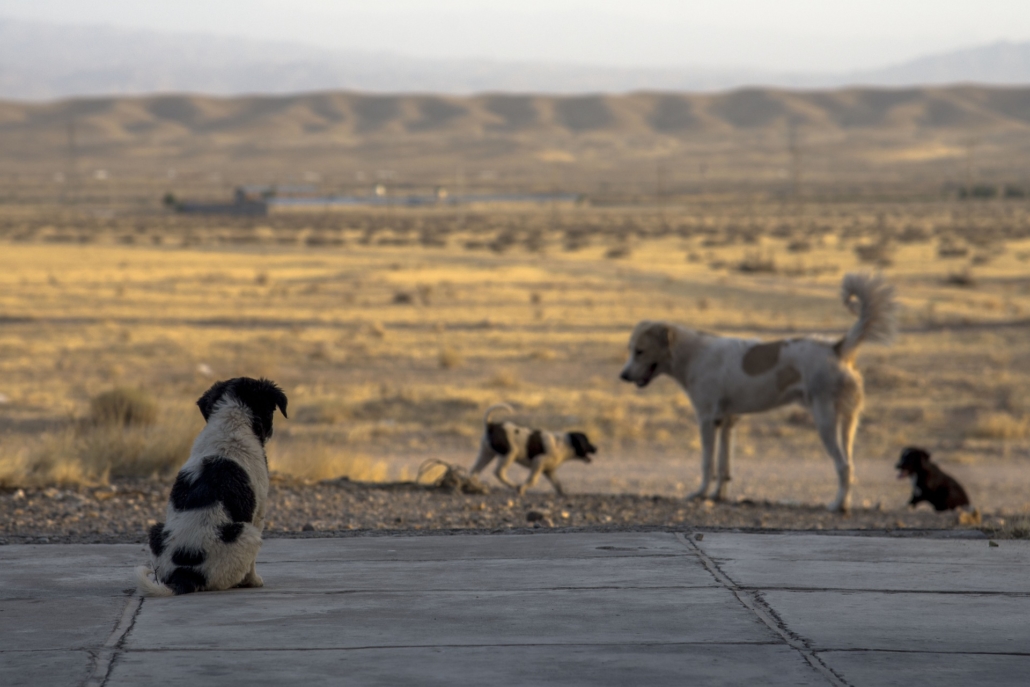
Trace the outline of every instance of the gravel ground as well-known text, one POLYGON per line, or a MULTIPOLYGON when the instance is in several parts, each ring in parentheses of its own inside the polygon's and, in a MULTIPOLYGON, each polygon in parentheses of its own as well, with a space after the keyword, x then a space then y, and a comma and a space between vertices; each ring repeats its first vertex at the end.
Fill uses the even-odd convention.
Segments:
MULTIPOLYGON (((847 515, 828 513, 822 506, 742 500, 727 503, 685 502, 678 497, 613 494, 579 494, 560 497, 546 492, 519 497, 496 488, 481 494, 462 493, 452 489, 410 484, 368 484, 339 480, 308 485, 275 477, 271 487, 266 536, 348 536, 390 532, 441 531, 492 531, 530 528, 617 529, 665 527, 761 529, 782 530, 912 530, 979 529, 1001 536, 1020 536, 1021 520, 1013 533, 1013 523, 1020 517, 997 513, 983 516, 983 523, 960 523, 960 514, 906 509, 857 508, 847 515)), ((71 489, 7 490, 0 493, 0 544, 29 543, 94 543, 143 542, 148 526, 163 520, 171 482, 152 480, 132 480, 101 487, 71 489)))

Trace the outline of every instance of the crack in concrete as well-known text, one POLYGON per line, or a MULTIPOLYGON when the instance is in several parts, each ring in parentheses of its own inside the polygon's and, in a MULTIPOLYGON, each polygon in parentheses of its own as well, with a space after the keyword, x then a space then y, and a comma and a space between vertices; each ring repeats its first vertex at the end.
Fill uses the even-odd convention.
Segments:
POLYGON ((732 593, 744 607, 750 611, 764 624, 800 655, 812 668, 835 687, 852 687, 849 683, 829 667, 808 644, 807 640, 789 629, 784 621, 764 599, 759 590, 742 588, 723 572, 719 566, 693 541, 681 533, 677 533, 676 538, 689 549, 693 550, 699 558, 702 564, 722 586, 732 593))
POLYGON ((125 638, 134 626, 143 604, 143 597, 133 593, 128 599, 118 622, 110 635, 96 654, 92 669, 84 683, 84 687, 105 687, 116 659, 123 649, 125 638))

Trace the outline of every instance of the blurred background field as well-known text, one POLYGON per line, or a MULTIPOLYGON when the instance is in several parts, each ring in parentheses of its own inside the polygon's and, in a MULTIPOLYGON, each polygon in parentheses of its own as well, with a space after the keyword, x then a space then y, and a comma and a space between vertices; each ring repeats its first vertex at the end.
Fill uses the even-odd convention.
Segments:
MULTIPOLYGON (((699 465, 697 431, 687 399, 669 379, 640 392, 617 380, 630 327, 641 318, 662 318, 715 332, 767 338, 804 333, 841 334, 852 322, 836 295, 844 271, 880 270, 897 288, 901 303, 901 335, 894 347, 863 347, 858 364, 866 379, 867 409, 858 437, 856 505, 899 507, 910 485, 895 481, 892 466, 902 445, 921 444, 966 484, 975 503, 988 510, 1025 511, 1030 453, 1030 345, 1030 205, 1019 199, 961 200, 957 197, 849 200, 778 197, 768 193, 728 198, 710 194, 672 202, 515 204, 490 206, 276 211, 265 217, 197 217, 114 205, 105 215, 92 203, 52 206, 0 203, 0 483, 8 487, 59 484, 99 484, 118 477, 167 476, 179 467, 203 421, 192 403, 216 378, 265 375, 279 382, 290 396, 289 420, 279 420, 268 451, 271 469, 303 479, 410 480, 428 457, 468 466, 476 455, 483 409, 502 399, 515 405, 521 421, 551 429, 582 428, 602 450, 594 465, 566 465, 561 476, 569 491, 681 495, 697 484, 699 465)), ((792 408, 749 418, 741 425, 732 493, 737 498, 820 503, 832 494, 834 473, 804 412, 792 408)))

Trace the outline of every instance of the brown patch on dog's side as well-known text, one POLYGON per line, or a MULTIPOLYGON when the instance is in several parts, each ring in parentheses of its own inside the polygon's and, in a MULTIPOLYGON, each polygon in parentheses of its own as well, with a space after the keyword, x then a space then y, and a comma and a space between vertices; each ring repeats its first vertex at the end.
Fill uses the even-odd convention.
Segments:
POLYGON ((783 391, 801 380, 801 376, 797 369, 791 366, 787 366, 778 370, 776 374, 776 383, 779 391, 783 391))
POLYGON ((758 376, 772 370, 778 363, 780 349, 787 343, 781 340, 773 342, 755 345, 746 352, 742 361, 742 366, 745 373, 751 376, 758 376))

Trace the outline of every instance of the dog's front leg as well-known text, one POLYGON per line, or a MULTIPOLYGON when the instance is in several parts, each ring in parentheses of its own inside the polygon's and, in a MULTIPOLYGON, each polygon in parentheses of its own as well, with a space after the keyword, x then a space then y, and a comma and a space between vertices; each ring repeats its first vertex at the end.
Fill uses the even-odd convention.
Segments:
POLYGON ((544 474, 551 483, 554 488, 556 492, 559 496, 564 496, 564 492, 563 488, 554 471, 554 470, 545 471, 544 474))
POLYGON ((731 478, 730 473, 730 464, 733 446, 732 432, 736 417, 725 416, 722 420, 719 430, 718 464, 717 469, 716 487, 713 499, 720 501, 725 500, 726 496, 727 485, 731 478))
POLYGON ((716 431, 714 419, 708 418, 699 418, 702 448, 702 471, 700 487, 686 496, 686 500, 692 500, 706 495, 710 484, 713 468, 714 453, 716 436, 716 431))

